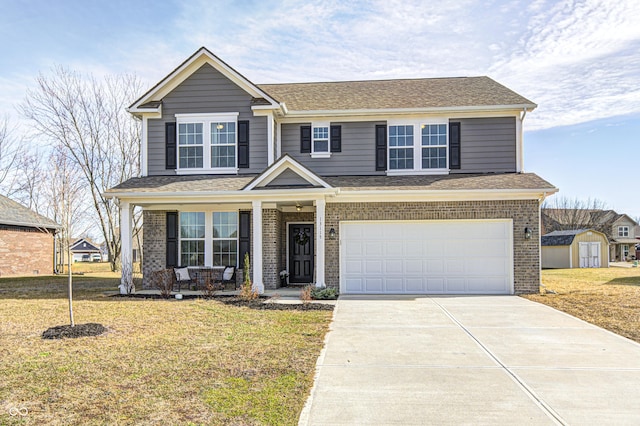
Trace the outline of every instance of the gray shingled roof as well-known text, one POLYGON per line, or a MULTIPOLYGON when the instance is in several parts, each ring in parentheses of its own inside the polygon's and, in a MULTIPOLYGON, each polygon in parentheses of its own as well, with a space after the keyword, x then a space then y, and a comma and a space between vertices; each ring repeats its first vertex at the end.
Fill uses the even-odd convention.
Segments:
POLYGON ((410 79, 328 82, 273 84, 259 84, 258 87, 280 102, 284 102, 289 111, 402 109, 409 108, 435 108, 527 105, 534 108, 534 103, 486 76, 473 77, 410 79))
POLYGON ((51 220, 12 200, 4 196, 0 196, 0 224, 8 225, 43 228, 52 229, 61 228, 61 226, 51 220))
POLYGON ((579 230, 574 230, 554 231, 550 233, 546 234, 541 237, 541 246, 558 246, 571 245, 576 235, 577 235, 589 230, 585 229, 577 229, 579 230))
MULTIPOLYGON (((529 173, 497 173, 495 174, 425 175, 411 176, 345 176, 321 177, 330 185, 345 191, 380 190, 431 190, 444 191, 467 190, 525 190, 532 189, 553 190, 555 187, 535 174, 529 173)), ((211 175, 176 175, 172 176, 150 176, 130 179, 106 192, 127 193, 142 193, 157 194, 165 192, 182 192, 239 191, 254 179, 256 175, 221 176, 211 175)))

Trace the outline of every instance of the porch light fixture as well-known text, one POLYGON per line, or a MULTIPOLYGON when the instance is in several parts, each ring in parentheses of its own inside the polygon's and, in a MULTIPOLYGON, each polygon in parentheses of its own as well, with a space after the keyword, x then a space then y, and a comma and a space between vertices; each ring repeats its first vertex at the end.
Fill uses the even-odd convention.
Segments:
POLYGON ((296 206, 296 210, 297 212, 301 212, 303 207, 299 204, 297 202, 296 206))
POLYGON ((532 235, 532 232, 530 228, 529 227, 525 227, 524 232, 524 236, 526 240, 531 239, 532 235))
POLYGON ((216 127, 218 130, 222 130, 224 127, 225 126, 221 123, 218 123, 216 127))
POLYGON ((335 240, 336 238, 336 232, 334 228, 332 227, 329 232, 329 239, 331 240, 335 240))

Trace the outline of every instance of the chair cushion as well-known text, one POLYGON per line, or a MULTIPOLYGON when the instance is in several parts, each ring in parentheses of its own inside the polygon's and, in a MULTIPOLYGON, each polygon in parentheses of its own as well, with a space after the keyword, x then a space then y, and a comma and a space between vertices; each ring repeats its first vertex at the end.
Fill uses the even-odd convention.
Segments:
POLYGON ((228 281, 232 279, 234 272, 235 268, 233 267, 226 267, 223 273, 223 279, 224 281, 228 281))
POLYGON ((183 268, 175 268, 174 271, 176 276, 176 280, 181 281, 190 281, 191 279, 187 266, 183 268))

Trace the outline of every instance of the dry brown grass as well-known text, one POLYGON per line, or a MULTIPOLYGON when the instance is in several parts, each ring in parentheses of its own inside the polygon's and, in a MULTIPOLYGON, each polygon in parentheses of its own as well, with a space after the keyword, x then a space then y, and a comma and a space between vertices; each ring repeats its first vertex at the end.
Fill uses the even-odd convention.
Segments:
POLYGON ((113 275, 105 277, 88 276, 74 277, 76 323, 96 322, 107 326, 109 331, 101 336, 75 339, 43 340, 40 335, 46 328, 68 323, 65 277, 46 277, 0 280, 0 424, 122 424, 295 424, 312 384, 314 368, 332 313, 328 311, 262 311, 205 300, 151 300, 104 297, 103 291, 116 289, 118 281, 113 275), (27 407, 27 417, 9 416, 10 407, 27 407))
POLYGON ((543 292, 550 289, 558 294, 527 295, 523 297, 548 305, 606 329, 634 340, 640 343, 640 268, 602 268, 600 269, 578 269, 546 270, 542 272, 543 292))

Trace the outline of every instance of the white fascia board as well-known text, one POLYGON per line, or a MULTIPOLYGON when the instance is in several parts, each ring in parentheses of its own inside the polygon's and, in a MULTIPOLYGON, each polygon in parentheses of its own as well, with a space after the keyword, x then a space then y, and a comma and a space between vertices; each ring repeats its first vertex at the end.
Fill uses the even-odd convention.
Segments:
POLYGON ((290 169, 312 184, 321 186, 327 189, 332 187, 318 176, 311 172, 305 167, 291 157, 286 155, 274 164, 265 172, 247 185, 243 190, 248 192, 261 185, 266 185, 280 175, 285 169, 290 169))
POLYGON ((131 106, 130 110, 135 110, 141 105, 152 100, 160 100, 179 85, 204 64, 207 63, 220 72, 226 77, 253 97, 258 98, 264 98, 277 108, 280 104, 228 65, 204 48, 200 48, 195 54, 157 84, 131 106))
POLYGON ((305 117, 328 116, 381 116, 412 114, 423 114, 442 113, 450 115, 452 114, 470 112, 482 112, 515 111, 520 112, 524 109, 531 111, 538 105, 534 104, 520 104, 518 105, 473 106, 459 107, 443 107, 421 108, 401 108, 379 109, 364 109, 334 110, 289 111, 286 117, 295 117, 300 118, 305 117))
POLYGON ((541 189, 485 190, 459 190, 455 191, 435 190, 382 190, 360 191, 340 191, 338 195, 327 199, 328 203, 355 202, 400 202, 421 201, 425 202, 432 201, 483 201, 506 200, 539 200, 558 191, 558 188, 550 189, 541 189))
POLYGON ((127 108, 126 111, 138 118, 144 118, 142 117, 151 118, 162 118, 162 103, 158 107, 154 108, 127 108))
POLYGON ((315 199, 320 196, 334 196, 338 191, 332 188, 301 188, 299 189, 274 189, 256 190, 248 192, 243 190, 239 191, 192 191, 170 192, 159 193, 155 194, 147 192, 110 192, 103 194, 108 198, 116 198, 122 201, 129 202, 133 204, 151 204, 155 203, 174 204, 193 203, 250 202, 255 200, 279 202, 280 201, 299 201, 305 199, 315 199))

